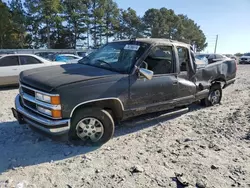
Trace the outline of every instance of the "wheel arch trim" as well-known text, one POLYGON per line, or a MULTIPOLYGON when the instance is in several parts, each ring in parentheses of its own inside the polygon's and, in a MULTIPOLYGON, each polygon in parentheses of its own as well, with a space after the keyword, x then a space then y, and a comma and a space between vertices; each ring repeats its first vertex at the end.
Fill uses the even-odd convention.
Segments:
POLYGON ((92 100, 87 101, 77 104, 72 110, 70 114, 70 117, 71 119, 76 109, 81 106, 89 103, 102 101, 109 100, 114 100, 118 101, 121 107, 122 111, 124 111, 124 106, 122 102, 119 98, 112 97, 108 98, 103 98, 92 100))

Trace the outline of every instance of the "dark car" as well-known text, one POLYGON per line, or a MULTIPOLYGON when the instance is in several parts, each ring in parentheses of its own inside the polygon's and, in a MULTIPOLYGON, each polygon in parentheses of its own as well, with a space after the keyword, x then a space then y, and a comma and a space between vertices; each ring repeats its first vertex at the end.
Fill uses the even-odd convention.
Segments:
POLYGON ((209 64, 220 61, 228 60, 229 58, 223 55, 219 54, 197 54, 195 57, 198 59, 207 58, 209 64))
POLYGON ((200 100, 203 105, 208 106, 219 104, 222 97, 222 89, 235 82, 236 72, 236 64, 234 60, 221 61, 213 64, 205 64, 198 67, 191 46, 187 44, 165 39, 135 39, 108 43, 104 46, 80 60, 78 64, 69 64, 47 68, 36 69, 25 71, 20 74, 20 91, 15 100, 16 109, 12 108, 14 116, 18 119, 20 124, 25 123, 51 134, 58 135, 66 133, 71 141, 80 141, 84 142, 88 141, 95 144, 102 144, 108 141, 113 135, 116 123, 138 115, 165 110, 176 110, 200 100))

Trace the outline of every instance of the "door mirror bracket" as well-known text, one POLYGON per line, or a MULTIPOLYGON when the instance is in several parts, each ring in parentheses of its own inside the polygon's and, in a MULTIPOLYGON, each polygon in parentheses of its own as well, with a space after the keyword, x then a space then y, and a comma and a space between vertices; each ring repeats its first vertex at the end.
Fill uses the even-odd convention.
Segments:
POLYGON ((153 78, 154 72, 144 68, 139 68, 139 74, 141 75, 148 80, 151 80, 153 78))

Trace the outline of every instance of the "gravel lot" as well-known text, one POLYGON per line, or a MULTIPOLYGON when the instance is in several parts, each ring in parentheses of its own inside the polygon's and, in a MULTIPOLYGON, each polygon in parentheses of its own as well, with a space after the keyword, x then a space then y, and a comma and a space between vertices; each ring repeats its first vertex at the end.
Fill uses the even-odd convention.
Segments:
POLYGON ((102 147, 75 147, 61 141, 54 141, 31 130, 26 126, 19 126, 12 116, 10 109, 13 105, 14 98, 18 91, 17 89, 1 90, 0 95, 0 187, 34 187, 41 188, 58 187, 62 188, 89 187, 122 187, 126 188, 139 187, 183 187, 179 182, 189 184, 189 187, 212 187, 216 188, 237 187, 250 187, 250 84, 250 66, 239 65, 237 83, 224 90, 222 105, 208 108, 203 108, 193 105, 189 112, 181 116, 169 119, 165 118, 154 118, 145 122, 134 123, 149 117, 138 118, 117 128, 114 138, 102 147))

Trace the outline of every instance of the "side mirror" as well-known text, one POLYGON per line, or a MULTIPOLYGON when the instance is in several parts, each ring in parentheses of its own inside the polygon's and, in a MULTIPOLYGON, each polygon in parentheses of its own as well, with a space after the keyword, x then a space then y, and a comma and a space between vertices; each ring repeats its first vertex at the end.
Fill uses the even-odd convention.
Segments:
POLYGON ((147 79, 150 80, 153 78, 154 72, 147 69, 141 68, 139 70, 140 75, 141 75, 147 79))
POLYGON ((148 69, 148 65, 144 60, 141 67, 142 68, 148 69))

